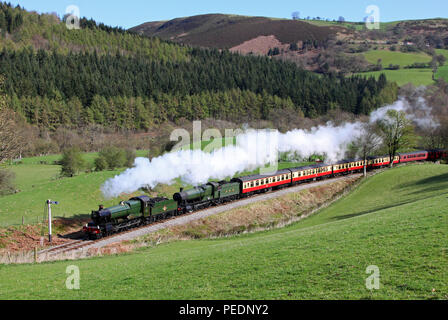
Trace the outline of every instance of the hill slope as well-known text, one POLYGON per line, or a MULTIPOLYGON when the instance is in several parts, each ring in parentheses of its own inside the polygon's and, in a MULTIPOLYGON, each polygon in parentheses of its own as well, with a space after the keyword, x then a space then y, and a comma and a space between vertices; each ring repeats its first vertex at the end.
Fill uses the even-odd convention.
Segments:
MULTIPOLYGON (((409 72, 393 71, 384 73, 391 74, 391 79, 401 85, 411 82, 417 85, 434 84, 432 70, 429 64, 436 53, 435 49, 448 48, 448 20, 439 18, 433 19, 401 21, 382 23, 379 30, 368 30, 363 22, 339 22, 320 19, 296 20, 276 19, 216 14, 210 14, 171 20, 145 23, 130 30, 151 37, 158 37, 176 42, 195 46, 225 49, 242 54, 267 55, 283 61, 291 61, 308 70, 320 73, 341 72, 347 74, 364 72, 365 77, 372 75, 377 77, 378 73, 368 73, 383 69, 378 64, 378 59, 383 59, 382 64, 385 69, 392 63, 402 68, 417 64, 426 64, 425 69, 409 72)), ((435 78, 444 77, 443 68, 435 78)))
POLYGON ((0 298, 55 299, 269 299, 446 299, 448 294, 448 266, 444 244, 441 240, 446 233, 446 222, 448 211, 448 201, 446 197, 448 166, 412 165, 387 171, 366 181, 357 191, 315 216, 284 229, 236 237, 228 239, 180 242, 161 246, 134 254, 114 257, 99 258, 75 262, 81 273, 81 291, 70 291, 65 288, 66 268, 74 262, 63 262, 31 266, 0 266, 0 275, 3 280, 0 290, 0 298), (367 276, 365 268, 373 264, 380 268, 380 290, 368 291, 365 286, 367 276))
POLYGON ((140 25, 131 29, 132 31, 152 37, 155 36, 165 39, 196 46, 219 48, 220 49, 231 49, 247 41, 263 36, 274 36, 280 43, 285 44, 297 43, 300 41, 312 40, 323 41, 327 39, 329 35, 333 35, 342 29, 338 27, 320 27, 301 21, 286 20, 276 19, 277 20, 261 17, 249 17, 219 14, 209 14, 184 18, 180 18, 165 22, 151 22, 140 25))

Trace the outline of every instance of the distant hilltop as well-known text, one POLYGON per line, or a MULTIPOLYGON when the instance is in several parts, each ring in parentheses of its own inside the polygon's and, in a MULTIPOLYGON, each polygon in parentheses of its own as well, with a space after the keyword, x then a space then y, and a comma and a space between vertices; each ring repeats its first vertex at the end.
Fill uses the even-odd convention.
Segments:
POLYGON ((334 71, 352 72, 367 71, 369 67, 366 61, 346 54, 355 54, 370 50, 425 51, 429 48, 438 49, 448 49, 448 19, 439 18, 420 20, 411 20, 380 23, 380 30, 368 30, 364 22, 348 22, 341 16, 338 21, 332 21, 320 19, 278 19, 263 17, 254 17, 220 14, 207 14, 164 21, 148 22, 130 29, 134 32, 151 37, 157 37, 175 42, 197 47, 224 49, 243 54, 264 55, 294 62, 309 70, 326 73, 328 68, 334 71), (344 68, 347 62, 344 56, 354 60, 355 66, 344 68))

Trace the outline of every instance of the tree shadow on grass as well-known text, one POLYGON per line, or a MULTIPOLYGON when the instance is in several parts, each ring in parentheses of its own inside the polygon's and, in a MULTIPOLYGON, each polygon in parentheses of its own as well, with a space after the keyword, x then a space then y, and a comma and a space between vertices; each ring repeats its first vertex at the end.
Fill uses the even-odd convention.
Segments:
POLYGON ((448 173, 447 173, 431 177, 417 181, 418 182, 408 183, 404 184, 399 187, 401 189, 405 189, 414 187, 429 186, 426 188, 417 190, 409 193, 411 195, 419 194, 430 193, 438 191, 447 192, 448 194, 448 173))
POLYGON ((427 196, 428 193, 433 193, 439 191, 446 192, 448 195, 448 173, 447 173, 431 177, 414 182, 410 183, 403 184, 397 188, 400 189, 404 189, 425 186, 429 187, 421 189, 415 191, 409 192, 408 195, 419 195, 421 196, 406 201, 402 201, 398 203, 390 205, 376 207, 372 209, 355 213, 338 216, 330 218, 336 222, 337 221, 356 217, 379 211, 397 207, 415 202, 433 198, 438 195, 434 195, 427 196))
POLYGON ((434 176, 424 179, 419 180, 414 182, 402 184, 399 188, 407 188, 412 187, 425 185, 440 184, 447 184, 448 187, 448 173, 447 173, 439 175, 435 176, 434 176))
POLYGON ((368 210, 351 214, 333 217, 331 219, 336 221, 348 219, 368 214, 378 211, 380 211, 392 208, 398 207, 414 202, 414 200, 410 201, 404 201, 397 204, 390 205, 378 207, 368 210))

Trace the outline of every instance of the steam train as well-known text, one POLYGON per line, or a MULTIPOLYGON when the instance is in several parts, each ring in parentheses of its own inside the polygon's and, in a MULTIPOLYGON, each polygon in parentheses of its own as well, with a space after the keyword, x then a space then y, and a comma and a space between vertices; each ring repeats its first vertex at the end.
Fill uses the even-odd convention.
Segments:
MULTIPOLYGON (((332 164, 319 164, 282 170, 266 175, 254 175, 236 178, 229 181, 212 182, 187 190, 181 190, 173 195, 173 199, 161 198, 151 198, 147 196, 139 196, 123 202, 116 206, 109 208, 99 207, 98 211, 92 211, 91 217, 92 221, 83 228, 84 234, 90 239, 97 239, 134 228, 188 213, 266 192, 305 183, 356 173, 362 172, 365 165, 368 171, 389 166, 391 159, 387 156, 374 156, 365 161, 361 159, 353 159, 345 160, 332 164)), ((435 161, 448 158, 448 150, 428 150, 408 153, 400 153, 392 160, 395 164, 422 161, 435 161)))

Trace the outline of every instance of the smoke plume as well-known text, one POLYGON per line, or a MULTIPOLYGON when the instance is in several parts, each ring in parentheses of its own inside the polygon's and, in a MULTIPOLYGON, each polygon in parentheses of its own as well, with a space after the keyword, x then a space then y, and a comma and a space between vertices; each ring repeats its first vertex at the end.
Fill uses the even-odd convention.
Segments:
MULTIPOLYGON (((237 136, 235 145, 229 146, 210 152, 204 152, 200 150, 181 150, 168 153, 150 160, 146 158, 136 158, 134 167, 107 181, 102 187, 102 191, 105 197, 110 198, 115 197, 123 193, 132 193, 143 187, 153 188, 160 184, 171 184, 179 177, 184 184, 199 185, 207 182, 211 179, 225 179, 246 171, 251 171, 271 163, 277 163, 277 154, 282 153, 290 153, 303 158, 307 158, 315 154, 326 155, 326 161, 335 161, 343 158, 349 144, 361 136, 364 132, 364 123, 358 122, 335 126, 330 122, 325 125, 319 126, 309 130, 296 129, 283 134, 277 131, 261 130, 248 130, 237 136)), ((419 98, 416 103, 411 104, 405 99, 401 99, 394 104, 377 110, 371 114, 370 122, 374 122, 384 117, 389 109, 406 112, 409 119, 422 126, 437 126, 431 115, 431 109, 426 104, 423 98, 419 98)))

